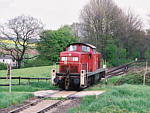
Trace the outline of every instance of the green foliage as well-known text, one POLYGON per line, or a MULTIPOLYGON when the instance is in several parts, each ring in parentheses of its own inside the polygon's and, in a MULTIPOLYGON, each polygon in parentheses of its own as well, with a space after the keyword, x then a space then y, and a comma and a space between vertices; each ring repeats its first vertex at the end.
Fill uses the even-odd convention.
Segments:
POLYGON ((133 60, 127 58, 127 53, 126 49, 122 48, 121 49, 117 48, 118 47, 114 44, 110 44, 108 45, 107 46, 104 50, 104 57, 106 58, 107 62, 107 67, 111 67, 124 64, 125 63, 127 63, 133 60))
POLYGON ((122 48, 119 52, 119 64, 123 64, 126 63, 126 62, 127 58, 126 60, 127 54, 126 49, 122 48))
POLYGON ((16 104, 14 105, 21 103, 25 100, 31 98, 29 97, 33 97, 33 94, 29 93, 26 93, 14 92, 10 95, 9 93, 5 92, 0 92, 0 99, 1 97, 0 102, 0 109, 3 108, 5 108, 13 104, 16 104))
POLYGON ((24 61, 24 66, 22 68, 35 67, 43 66, 44 65, 45 66, 49 64, 46 62, 50 62, 46 60, 41 60, 38 56, 38 58, 31 60, 33 59, 27 60, 24 61))
POLYGON ((4 63, 0 63, 0 70, 4 70, 8 68, 6 66, 4 63))
MULTIPOLYGON (((27 85, 29 81, 21 79, 21 84, 25 84, 23 85, 12 86, 12 95, 9 95, 9 87, 5 86, 1 86, 0 89, 0 108, 8 107, 10 105, 14 104, 18 104, 29 98, 33 96, 33 92, 35 91, 42 90, 46 90, 53 89, 53 90, 58 88, 57 86, 53 86, 50 84, 50 80, 39 80, 39 82, 36 80, 30 80, 30 85, 27 85)), ((13 69, 12 72, 12 76, 15 77, 40 77, 42 78, 47 77, 51 77, 51 69, 54 67, 50 66, 44 66, 42 67, 35 67, 29 68, 17 69, 13 69)), ((7 71, 8 70, 0 70, 0 77, 6 77, 7 71)), ((8 84, 9 82, 9 80, 5 80, 0 80, 0 83, 3 84, 8 84)), ((18 84, 18 80, 16 80, 12 79, 12 84, 18 84)))
POLYGON ((150 62, 150 49, 147 49, 145 52, 145 57, 149 64, 150 62))
POLYGON ((110 44, 104 49, 106 58, 108 62, 114 66, 117 65, 117 61, 116 63, 117 59, 117 46, 112 44, 110 44))
MULTIPOLYGON (((51 73, 50 75, 51 69, 54 67, 52 66, 43 66, 39 67, 33 67, 29 68, 17 69, 13 69, 12 72, 12 76, 19 77, 19 76, 24 77, 50 77, 51 73)), ((7 70, 1 70, 0 73, 0 77, 5 77, 7 74, 7 70)))
POLYGON ((132 57, 131 55, 131 59, 135 60, 136 58, 140 59, 141 57, 140 52, 138 51, 133 51, 135 52, 131 53, 132 57))
POLYGON ((77 41, 77 39, 72 35, 70 27, 66 26, 63 27, 57 30, 50 30, 44 31, 40 37, 40 41, 38 45, 37 46, 37 50, 38 50, 40 55, 39 58, 40 60, 46 62, 42 65, 45 65, 45 63, 48 65, 55 63, 53 62, 58 62, 59 60, 59 58, 60 52, 64 51, 67 45, 69 44, 77 41))
MULTIPOLYGON (((143 73, 142 72, 140 73, 131 73, 121 77, 120 78, 118 81, 117 80, 115 84, 118 85, 126 84, 127 83, 128 84, 141 85, 143 84, 143 73)), ((147 72, 146 77, 145 85, 149 85, 150 87, 150 73, 148 73, 147 72)))
POLYGON ((150 110, 150 103, 149 98, 150 100, 150 95, 149 93, 150 87, 141 85, 128 85, 127 84, 120 86, 116 86, 111 89, 107 90, 106 92, 102 94, 97 98, 94 96, 88 96, 84 97, 82 102, 80 106, 80 107, 70 110, 69 113, 76 112, 80 112, 85 113, 89 112, 93 113, 95 112, 106 113, 129 113, 127 112, 148 113, 150 110))
POLYGON ((107 86, 105 83, 107 82, 104 80, 100 81, 100 83, 93 85, 93 86, 86 89, 84 90, 105 90, 112 89, 118 80, 120 80, 121 76, 115 76, 113 77, 108 79, 108 81, 107 86))

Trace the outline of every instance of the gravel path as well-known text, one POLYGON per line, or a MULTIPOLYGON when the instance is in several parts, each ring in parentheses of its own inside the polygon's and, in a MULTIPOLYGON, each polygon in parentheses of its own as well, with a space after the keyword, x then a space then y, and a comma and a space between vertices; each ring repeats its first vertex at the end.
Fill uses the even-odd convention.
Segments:
POLYGON ((36 113, 49 106, 54 104, 60 100, 43 100, 43 101, 34 106, 32 106, 20 112, 21 113, 36 113))
POLYGON ((12 110, 20 107, 28 104, 33 102, 37 100, 37 98, 35 97, 31 98, 30 99, 25 101, 22 103, 18 105, 12 105, 7 108, 0 109, 0 113, 7 113, 12 110))
POLYGON ((80 98, 75 98, 77 99, 69 100, 68 100, 59 105, 55 108, 54 108, 47 112, 45 113, 65 113, 70 109, 76 107, 78 107, 80 104, 82 99, 80 98))

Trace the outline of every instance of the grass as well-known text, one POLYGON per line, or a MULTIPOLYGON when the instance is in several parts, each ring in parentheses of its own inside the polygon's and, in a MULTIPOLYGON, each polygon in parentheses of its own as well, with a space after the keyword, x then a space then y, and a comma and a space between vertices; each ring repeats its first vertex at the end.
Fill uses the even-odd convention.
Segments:
POLYGON ((50 97, 49 97, 44 100, 63 100, 65 98, 61 97, 56 98, 50 97))
MULTIPOLYGON (((50 83, 48 82, 42 82, 42 81, 38 83, 37 82, 33 82, 29 85, 24 85, 16 86, 12 86, 12 92, 32 92, 40 90, 48 90, 53 89, 54 90, 58 88, 55 86, 50 85, 50 83)), ((5 86, 1 86, 0 89, 0 93, 3 92, 8 92, 9 91, 9 87, 5 86)))
MULTIPOLYGON (((12 69, 12 77, 35 77, 40 78, 40 77, 42 78, 47 77, 51 77, 51 68, 52 70, 53 66, 42 66, 40 67, 33 67, 29 68, 17 69, 12 69)), ((0 70, 0 77, 6 77, 7 73, 7 70, 0 70)), ((9 80, 0 80, 0 84, 5 84, 3 83, 8 84, 9 82, 9 80)), ((27 80, 21 80, 21 83, 26 84, 27 84, 27 80)), ((18 83, 18 80, 12 80, 13 85, 14 84, 18 83)), ((31 80, 31 82, 33 81, 37 82, 37 80, 31 80)))
POLYGON ((150 113, 150 92, 149 94, 150 89, 149 84, 150 86, 150 72, 149 70, 146 76, 146 85, 142 86, 143 80, 143 71, 135 71, 137 70, 129 72, 129 73, 122 76, 115 76, 109 79, 107 84, 106 86, 105 81, 101 81, 100 84, 97 84, 92 87, 90 87, 87 89, 85 90, 105 90, 107 91, 96 98, 96 96, 88 96, 84 97, 80 106, 80 107, 75 108, 68 111, 68 113, 76 112, 85 113, 89 113, 87 112, 94 113, 150 113))
POLYGON ((5 92, 0 92, 0 109, 3 108, 7 107, 13 104, 18 105, 18 104, 23 102, 24 100, 28 99, 34 95, 31 93, 26 93, 14 92, 10 95, 9 93, 5 92))
MULTIPOLYGON (((134 73, 130 73, 124 76, 123 76, 119 79, 118 80, 117 82, 116 80, 116 85, 121 85, 125 83, 130 84, 140 85, 138 84, 142 85, 143 83, 143 73, 142 72, 138 73, 132 72, 134 73)), ((146 75, 146 79, 145 84, 149 86, 150 86, 150 73, 149 71, 146 75)))
MULTIPOLYGON (((13 69, 12 72, 12 76, 14 76, 17 77, 15 76, 20 77, 18 76, 25 77, 50 77, 50 73, 51 73, 52 66, 42 66, 40 67, 33 67, 29 68, 17 69, 13 69)), ((1 76, 5 77, 7 74, 7 70, 0 70, 0 77, 3 77, 1 76)))
POLYGON ((106 86, 105 81, 104 79, 102 82, 102 80, 98 83, 94 85, 93 86, 86 89, 84 90, 106 90, 111 89, 118 80, 120 80, 121 76, 115 76, 113 77, 108 80, 108 84, 106 86))
MULTIPOLYGON (((48 81, 44 80, 40 80, 39 82, 36 80, 31 80, 30 83, 31 81, 30 85, 24 85, 16 86, 12 86, 12 93, 13 94, 9 95, 9 87, 5 86, 0 86, 0 108, 4 108, 9 106, 13 104, 18 104, 29 98, 33 96, 33 92, 35 91, 42 90, 57 89, 57 87, 51 85, 49 79, 48 81)), ((51 77, 51 69, 54 67, 50 66, 44 66, 40 67, 25 68, 21 69, 13 69, 12 72, 12 76, 17 77, 38 77, 36 78, 40 77, 42 78, 47 77, 51 77)), ((0 70, 0 77, 6 77, 7 71, 8 70, 0 70)), ((8 84, 9 82, 9 80, 0 80, 0 84, 8 84)), ((27 84, 28 81, 26 80, 21 80, 21 83, 26 84, 27 84)), ((17 84, 18 82, 18 80, 12 80, 12 83, 17 84)))
POLYGON ((82 102, 80 106, 81 107, 75 108, 70 110, 69 113, 76 112, 80 112, 84 113, 91 112, 110 113, 123 113, 121 112, 128 113, 126 112, 148 113, 150 112, 150 95, 149 90, 150 92, 150 88, 149 86, 135 85, 123 84, 125 85, 118 86, 114 86, 106 92, 102 94, 97 98, 94 96, 90 96, 84 97, 82 102))

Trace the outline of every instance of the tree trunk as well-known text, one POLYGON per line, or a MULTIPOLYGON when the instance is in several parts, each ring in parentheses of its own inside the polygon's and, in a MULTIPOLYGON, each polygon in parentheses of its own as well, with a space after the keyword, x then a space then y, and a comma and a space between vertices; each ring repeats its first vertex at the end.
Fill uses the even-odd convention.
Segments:
POLYGON ((18 60, 17 63, 17 68, 20 69, 21 67, 21 60, 18 60))

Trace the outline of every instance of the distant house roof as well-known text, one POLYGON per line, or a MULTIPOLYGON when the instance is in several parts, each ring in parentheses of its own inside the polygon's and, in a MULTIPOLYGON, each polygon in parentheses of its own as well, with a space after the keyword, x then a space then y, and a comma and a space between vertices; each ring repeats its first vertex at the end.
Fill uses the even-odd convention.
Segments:
POLYGON ((0 39, 5 40, 9 40, 7 38, 3 37, 0 36, 0 39))
POLYGON ((67 47, 71 45, 75 45, 79 44, 88 46, 92 48, 92 49, 96 49, 96 47, 90 44, 86 43, 71 43, 73 44, 69 44, 67 47))

